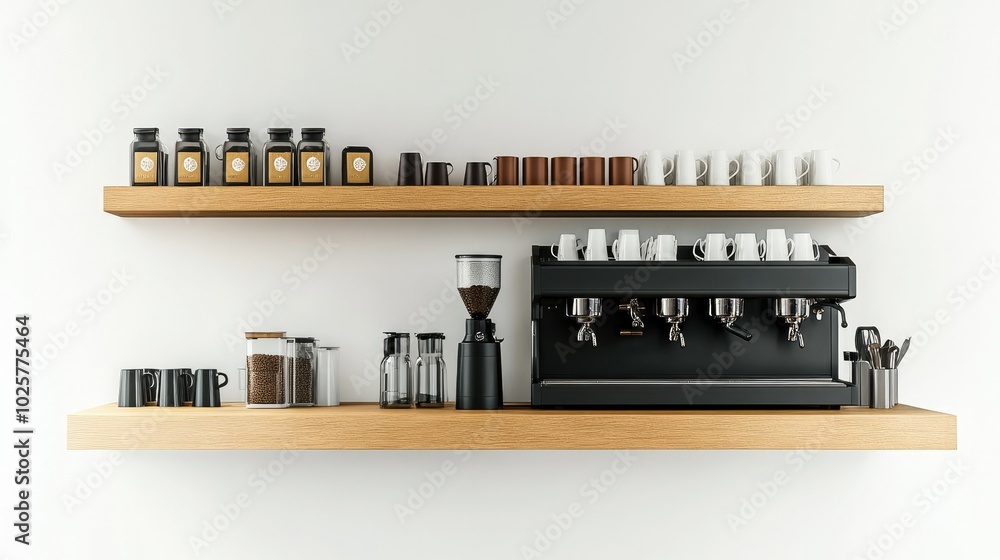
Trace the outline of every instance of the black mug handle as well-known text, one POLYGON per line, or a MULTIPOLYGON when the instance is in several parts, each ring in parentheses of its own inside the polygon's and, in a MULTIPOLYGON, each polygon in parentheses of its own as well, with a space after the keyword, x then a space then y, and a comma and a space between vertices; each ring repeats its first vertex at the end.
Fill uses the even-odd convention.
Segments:
POLYGON ((222 377, 226 380, 218 384, 218 387, 221 388, 227 385, 228 383, 228 376, 227 374, 222 372, 218 372, 217 375, 222 377))
POLYGON ((157 382, 157 376, 150 371, 144 371, 143 377, 149 376, 150 380, 151 380, 149 384, 150 390, 154 395, 156 394, 157 382))
POLYGON ((185 385, 188 389, 193 388, 195 381, 193 373, 181 373, 181 377, 185 378, 185 385))

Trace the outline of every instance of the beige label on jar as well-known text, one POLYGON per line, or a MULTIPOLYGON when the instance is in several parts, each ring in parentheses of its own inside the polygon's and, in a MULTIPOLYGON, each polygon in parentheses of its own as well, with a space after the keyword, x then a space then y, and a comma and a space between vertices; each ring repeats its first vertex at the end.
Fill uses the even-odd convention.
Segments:
POLYGON ((134 173, 133 182, 137 184, 152 184, 154 185, 158 183, 158 172, 157 168, 158 152, 135 152, 134 157, 134 166, 133 164, 134 173))
POLYGON ((324 155, 324 151, 316 152, 300 152, 300 171, 302 184, 312 184, 321 185, 325 184, 326 179, 324 155))
POLYGON ((225 170, 226 183, 238 183, 249 184, 250 161, 248 152, 227 152, 225 156, 226 169, 225 170))
POLYGON ((268 152, 268 184, 284 184, 291 185, 294 181, 292 174, 292 156, 291 152, 268 152))
POLYGON ((347 184, 368 184, 370 175, 370 155, 367 153, 360 153, 348 152, 345 159, 347 184))
POLYGON ((177 175, 176 180, 177 184, 201 184, 201 152, 179 152, 177 155, 178 160, 177 175))

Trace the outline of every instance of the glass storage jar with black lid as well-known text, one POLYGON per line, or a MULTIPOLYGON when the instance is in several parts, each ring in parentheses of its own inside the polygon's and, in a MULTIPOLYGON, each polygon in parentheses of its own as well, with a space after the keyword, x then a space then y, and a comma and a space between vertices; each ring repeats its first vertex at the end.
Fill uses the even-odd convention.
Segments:
POLYGON ((290 405, 294 407, 307 406, 314 406, 316 402, 317 349, 316 339, 309 337, 287 338, 286 355, 287 360, 286 367, 289 373, 290 383, 290 405))
POLYGON ((286 408, 290 406, 290 374, 287 355, 290 338, 285 337, 285 332, 247 332, 245 335, 247 343, 247 379, 246 408, 286 408))
POLYGON ((325 128, 302 128, 301 133, 302 138, 298 144, 299 163, 298 168, 298 184, 306 186, 329 185, 330 181, 329 165, 330 157, 330 149, 325 139, 325 128))
POLYGON ((442 333, 420 333, 416 335, 419 356, 414 366, 416 379, 415 401, 416 407, 443 407, 447 399, 447 377, 445 364, 443 358, 443 342, 446 336, 442 333))
POLYGON ((164 146, 160 141, 158 128, 134 128, 133 132, 135 136, 131 146, 130 175, 130 185, 135 186, 167 186, 168 155, 164 146))
POLYGON ((208 156, 208 149, 203 137, 203 128, 178 128, 179 139, 175 145, 175 184, 179 186, 205 186, 209 185, 210 160, 208 156))
POLYGON ((254 145, 251 139, 249 128, 227 128, 227 141, 216 149, 216 157, 224 163, 224 170, 222 176, 222 184, 228 186, 251 186, 257 184, 257 158, 254 145))
POLYGON ((409 353, 410 333, 385 332, 386 337, 383 342, 384 356, 380 366, 380 408, 409 408, 413 406, 412 391, 412 379, 409 353))
POLYGON ((295 185, 296 179, 296 146, 292 139, 293 129, 289 128, 268 128, 269 140, 263 147, 263 157, 265 168, 263 176, 263 185, 268 186, 288 186, 295 185))

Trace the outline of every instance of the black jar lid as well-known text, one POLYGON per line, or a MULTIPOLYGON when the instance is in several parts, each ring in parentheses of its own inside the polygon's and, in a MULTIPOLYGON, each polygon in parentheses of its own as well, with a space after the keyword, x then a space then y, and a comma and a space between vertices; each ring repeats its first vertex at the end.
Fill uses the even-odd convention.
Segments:
POLYGON ((159 128, 151 128, 147 127, 145 128, 134 128, 133 131, 134 134, 159 134, 159 128))
POLYGON ((185 135, 192 135, 196 134, 199 135, 203 134, 204 130, 203 128, 178 128, 178 134, 185 135))
POLYGON ((321 134, 319 135, 325 134, 326 130, 325 128, 302 128, 301 130, 302 134, 321 134))
POLYGON ((441 340, 445 339, 445 334, 437 332, 435 333, 420 333, 416 334, 416 338, 419 340, 437 339, 441 339, 441 340))
POLYGON ((249 134, 251 128, 240 127, 236 128, 227 128, 226 131, 227 134, 249 134))
POLYGON ((292 128, 282 127, 276 128, 268 128, 266 132, 270 135, 290 135, 294 132, 292 128))

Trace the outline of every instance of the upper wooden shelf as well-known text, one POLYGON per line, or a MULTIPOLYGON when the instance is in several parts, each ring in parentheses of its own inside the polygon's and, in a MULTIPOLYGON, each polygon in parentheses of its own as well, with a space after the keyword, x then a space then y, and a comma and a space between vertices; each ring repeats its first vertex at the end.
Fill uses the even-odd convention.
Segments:
POLYGON ((508 404, 503 411, 457 411, 453 408, 380 410, 376 404, 344 404, 338 407, 271 409, 246 409, 242 403, 227 403, 218 408, 122 408, 110 404, 68 415, 67 449, 556 449, 957 449, 957 421, 955 416, 902 405, 886 410, 850 407, 839 410, 740 410, 594 411, 540 410, 517 404, 508 404))
POLYGON ((341 217, 388 216, 392 217, 553 216, 662 216, 779 217, 859 217, 883 212, 883 186, 710 186, 688 187, 662 186, 435 186, 315 187, 212 187, 104 187, 104 212, 124 217, 341 217))

